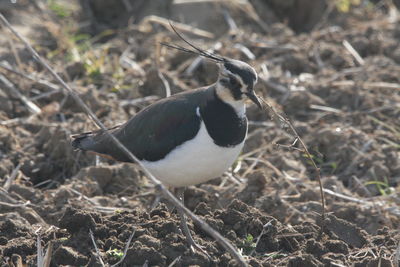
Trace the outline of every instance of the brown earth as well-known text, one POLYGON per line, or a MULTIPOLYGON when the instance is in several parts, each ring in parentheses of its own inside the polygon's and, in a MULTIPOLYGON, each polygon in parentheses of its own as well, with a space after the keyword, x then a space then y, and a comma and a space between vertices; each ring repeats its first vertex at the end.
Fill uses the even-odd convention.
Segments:
MULTIPOLYGON (((226 175, 204 184, 189 187, 185 194, 185 204, 238 248, 250 266, 398 266, 400 255, 400 64, 400 18, 395 6, 388 1, 363 1, 346 11, 328 1, 250 1, 252 6, 234 1, 223 4, 215 2, 174 4, 168 1, 114 1, 82 1, 78 3, 68 1, 60 2, 18 1, 17 5, 0 4, 0 10, 79 94, 107 126, 121 123, 155 100, 165 96, 165 88, 157 72, 162 71, 173 93, 209 84, 215 81, 218 67, 204 60, 191 71, 194 56, 158 46, 159 41, 180 42, 164 23, 148 17, 155 14, 188 24, 215 35, 211 39, 181 30, 189 40, 204 48, 215 47, 218 54, 246 61, 255 67, 260 76, 256 92, 289 118, 310 150, 321 172, 325 193, 327 217, 321 222, 321 204, 316 174, 303 152, 288 148, 295 140, 288 129, 275 124, 268 114, 249 104, 248 113, 250 123, 248 139, 242 155, 232 168, 235 180, 226 175), (362 58, 358 60, 343 44, 346 40, 362 58), (224 19, 228 16, 238 25, 231 29, 224 19), (254 60, 247 54, 247 49, 254 55, 254 60)), ((25 48, 3 28, 0 37, 0 203, 0 261, 2 266, 37 266, 37 236, 45 249, 52 243, 51 266, 101 266, 89 234, 91 229, 103 262, 111 265, 118 261, 129 237, 134 234, 122 266, 236 266, 234 259, 204 231, 190 222, 190 228, 195 239, 209 253, 210 258, 199 252, 191 252, 180 229, 178 216, 165 200, 154 206, 158 194, 135 165, 103 160, 96 166, 94 156, 75 151, 70 147, 70 135, 95 128, 76 103, 58 89, 58 84, 31 57, 25 48), (10 89, 10 84, 42 110, 34 116, 21 97, 10 89), (24 76, 6 70, 6 63, 24 76)))

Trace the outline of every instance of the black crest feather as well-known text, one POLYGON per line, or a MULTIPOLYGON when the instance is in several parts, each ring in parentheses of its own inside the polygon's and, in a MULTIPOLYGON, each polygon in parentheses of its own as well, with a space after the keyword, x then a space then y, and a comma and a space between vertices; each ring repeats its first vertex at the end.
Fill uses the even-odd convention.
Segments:
POLYGON ((185 48, 181 46, 173 44, 162 42, 160 43, 163 45, 167 47, 175 49, 189 53, 204 57, 212 60, 216 62, 220 62, 224 63, 227 61, 224 57, 211 53, 199 48, 188 41, 178 32, 171 22, 170 20, 169 23, 171 27, 177 36, 192 48, 194 49, 185 48))

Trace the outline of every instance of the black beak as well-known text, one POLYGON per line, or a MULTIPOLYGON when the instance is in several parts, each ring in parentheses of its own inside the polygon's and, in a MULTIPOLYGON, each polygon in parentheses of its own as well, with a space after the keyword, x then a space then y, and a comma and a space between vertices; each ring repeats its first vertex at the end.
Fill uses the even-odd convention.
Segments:
POLYGON ((250 92, 246 92, 245 95, 254 103, 261 109, 262 109, 262 106, 260 101, 256 95, 255 95, 254 91, 250 92))

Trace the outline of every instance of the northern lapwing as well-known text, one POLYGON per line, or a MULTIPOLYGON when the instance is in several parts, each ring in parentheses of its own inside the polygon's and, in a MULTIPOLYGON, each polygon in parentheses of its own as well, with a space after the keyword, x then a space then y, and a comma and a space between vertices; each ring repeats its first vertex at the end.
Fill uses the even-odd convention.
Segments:
MULTIPOLYGON (((165 185, 180 188, 205 182, 211 179, 221 176, 234 162, 243 148, 248 128, 245 102, 248 98, 261 109, 261 104, 254 92, 254 86, 257 81, 257 73, 251 66, 244 62, 216 55, 202 50, 184 40, 195 50, 168 44, 164 45, 202 56, 216 62, 220 67, 218 79, 213 85, 173 95, 148 106, 122 125, 108 130, 137 157, 149 171, 165 185)), ((121 151, 103 131, 96 131, 73 136, 72 146, 77 149, 94 152, 109 158, 124 162, 130 162, 129 158, 121 151)), ((181 213, 181 224, 190 245, 199 248, 192 238, 186 224, 185 217, 181 213)), ((183 201, 183 190, 179 190, 180 197, 183 201)))

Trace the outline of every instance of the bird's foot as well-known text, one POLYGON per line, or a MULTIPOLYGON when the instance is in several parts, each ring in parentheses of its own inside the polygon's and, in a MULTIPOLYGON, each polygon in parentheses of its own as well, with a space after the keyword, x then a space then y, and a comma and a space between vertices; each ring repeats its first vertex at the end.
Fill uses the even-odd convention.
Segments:
POLYGON ((205 249, 206 248, 202 246, 197 243, 191 238, 191 240, 188 240, 188 237, 187 240, 189 246, 192 253, 193 254, 197 252, 199 252, 203 254, 209 258, 210 260, 211 258, 211 257, 205 249))
MULTIPOLYGON (((185 236, 188 244, 192 253, 199 252, 205 255, 211 260, 211 259, 210 255, 206 252, 205 248, 195 242, 192 236, 188 226, 186 216, 182 210, 178 209, 177 209, 180 219, 180 227, 182 232, 185 236)), ((184 202, 184 188, 181 188, 177 190, 177 196, 183 204, 184 202)))
POLYGON ((204 247, 195 242, 190 232, 189 228, 187 224, 186 217, 183 213, 180 213, 180 217, 181 221, 180 224, 182 233, 185 235, 186 239, 192 253, 194 254, 196 251, 201 253, 205 255, 210 259, 211 259, 210 255, 207 253, 204 247))

